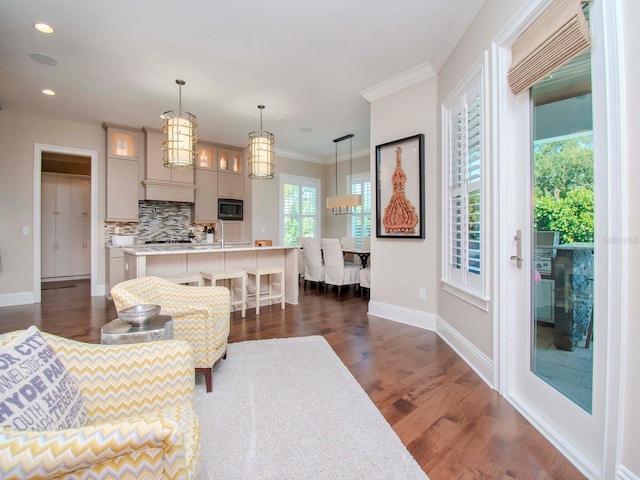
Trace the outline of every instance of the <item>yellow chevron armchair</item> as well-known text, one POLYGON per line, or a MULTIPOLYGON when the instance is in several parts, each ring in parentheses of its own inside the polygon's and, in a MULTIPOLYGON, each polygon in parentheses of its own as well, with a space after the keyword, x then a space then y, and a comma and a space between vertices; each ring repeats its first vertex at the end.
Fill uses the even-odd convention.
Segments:
POLYGON ((225 355, 230 328, 230 294, 227 288, 219 286, 208 286, 198 287, 177 284, 159 277, 150 276, 124 281, 111 288, 111 294, 118 311, 139 304, 156 304, 162 307, 161 314, 172 315, 174 338, 188 341, 193 348, 196 371, 204 372, 207 392, 212 391, 212 368, 216 361, 225 355))
MULTIPOLYGON (((80 389, 88 418, 85 427, 54 431, 17 431, 0 427, 0 478, 9 480, 38 479, 197 479, 200 442, 200 431, 194 407, 194 366, 191 346, 186 341, 169 341, 124 345, 101 345, 89 344, 42 333, 80 389)), ((0 336, 0 346, 5 345, 21 333, 11 332, 0 336)))

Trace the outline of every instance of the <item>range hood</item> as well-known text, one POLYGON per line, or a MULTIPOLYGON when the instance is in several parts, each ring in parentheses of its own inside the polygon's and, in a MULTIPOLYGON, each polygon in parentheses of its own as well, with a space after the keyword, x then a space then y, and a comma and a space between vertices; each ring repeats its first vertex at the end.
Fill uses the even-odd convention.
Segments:
POLYGON ((194 203, 195 201, 195 185, 177 185, 174 182, 168 183, 151 180, 146 180, 142 182, 145 192, 144 200, 168 201, 194 203))

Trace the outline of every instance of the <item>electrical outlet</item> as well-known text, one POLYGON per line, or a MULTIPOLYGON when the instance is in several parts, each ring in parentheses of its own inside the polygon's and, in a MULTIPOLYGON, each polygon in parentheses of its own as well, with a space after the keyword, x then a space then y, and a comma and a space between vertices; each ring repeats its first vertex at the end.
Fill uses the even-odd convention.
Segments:
POLYGON ((419 290, 419 298, 422 299, 426 299, 426 288, 422 287, 420 287, 419 290))
POLYGON ((29 235, 30 233, 30 227, 28 226, 24 226, 23 225, 22 230, 23 235, 29 235))

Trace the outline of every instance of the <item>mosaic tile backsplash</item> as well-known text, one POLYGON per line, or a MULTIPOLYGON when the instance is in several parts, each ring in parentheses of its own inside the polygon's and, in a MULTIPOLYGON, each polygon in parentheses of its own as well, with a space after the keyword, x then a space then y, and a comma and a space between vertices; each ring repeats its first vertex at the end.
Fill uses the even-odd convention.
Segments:
POLYGON ((136 235, 136 244, 143 244, 147 241, 167 240, 172 241, 188 239, 190 230, 194 234, 196 242, 203 242, 206 234, 202 225, 191 224, 193 204, 181 202, 149 201, 139 201, 139 223, 110 223, 104 225, 105 245, 111 245, 110 236, 115 233, 115 226, 119 227, 121 235, 136 235))

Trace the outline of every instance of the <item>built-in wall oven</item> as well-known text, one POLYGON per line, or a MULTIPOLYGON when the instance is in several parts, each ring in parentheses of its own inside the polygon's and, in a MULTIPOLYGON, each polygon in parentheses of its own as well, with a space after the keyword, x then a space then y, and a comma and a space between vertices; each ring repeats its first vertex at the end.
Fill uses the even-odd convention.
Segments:
POLYGON ((243 200, 239 199, 218 198, 218 218, 222 220, 236 220, 240 221, 243 220, 243 200))
POLYGON ((539 275, 536 279, 535 286, 535 320, 553 324, 555 323, 555 281, 553 277, 553 264, 556 254, 556 247, 559 242, 559 232, 553 231, 536 231, 534 239, 534 266, 539 275))

